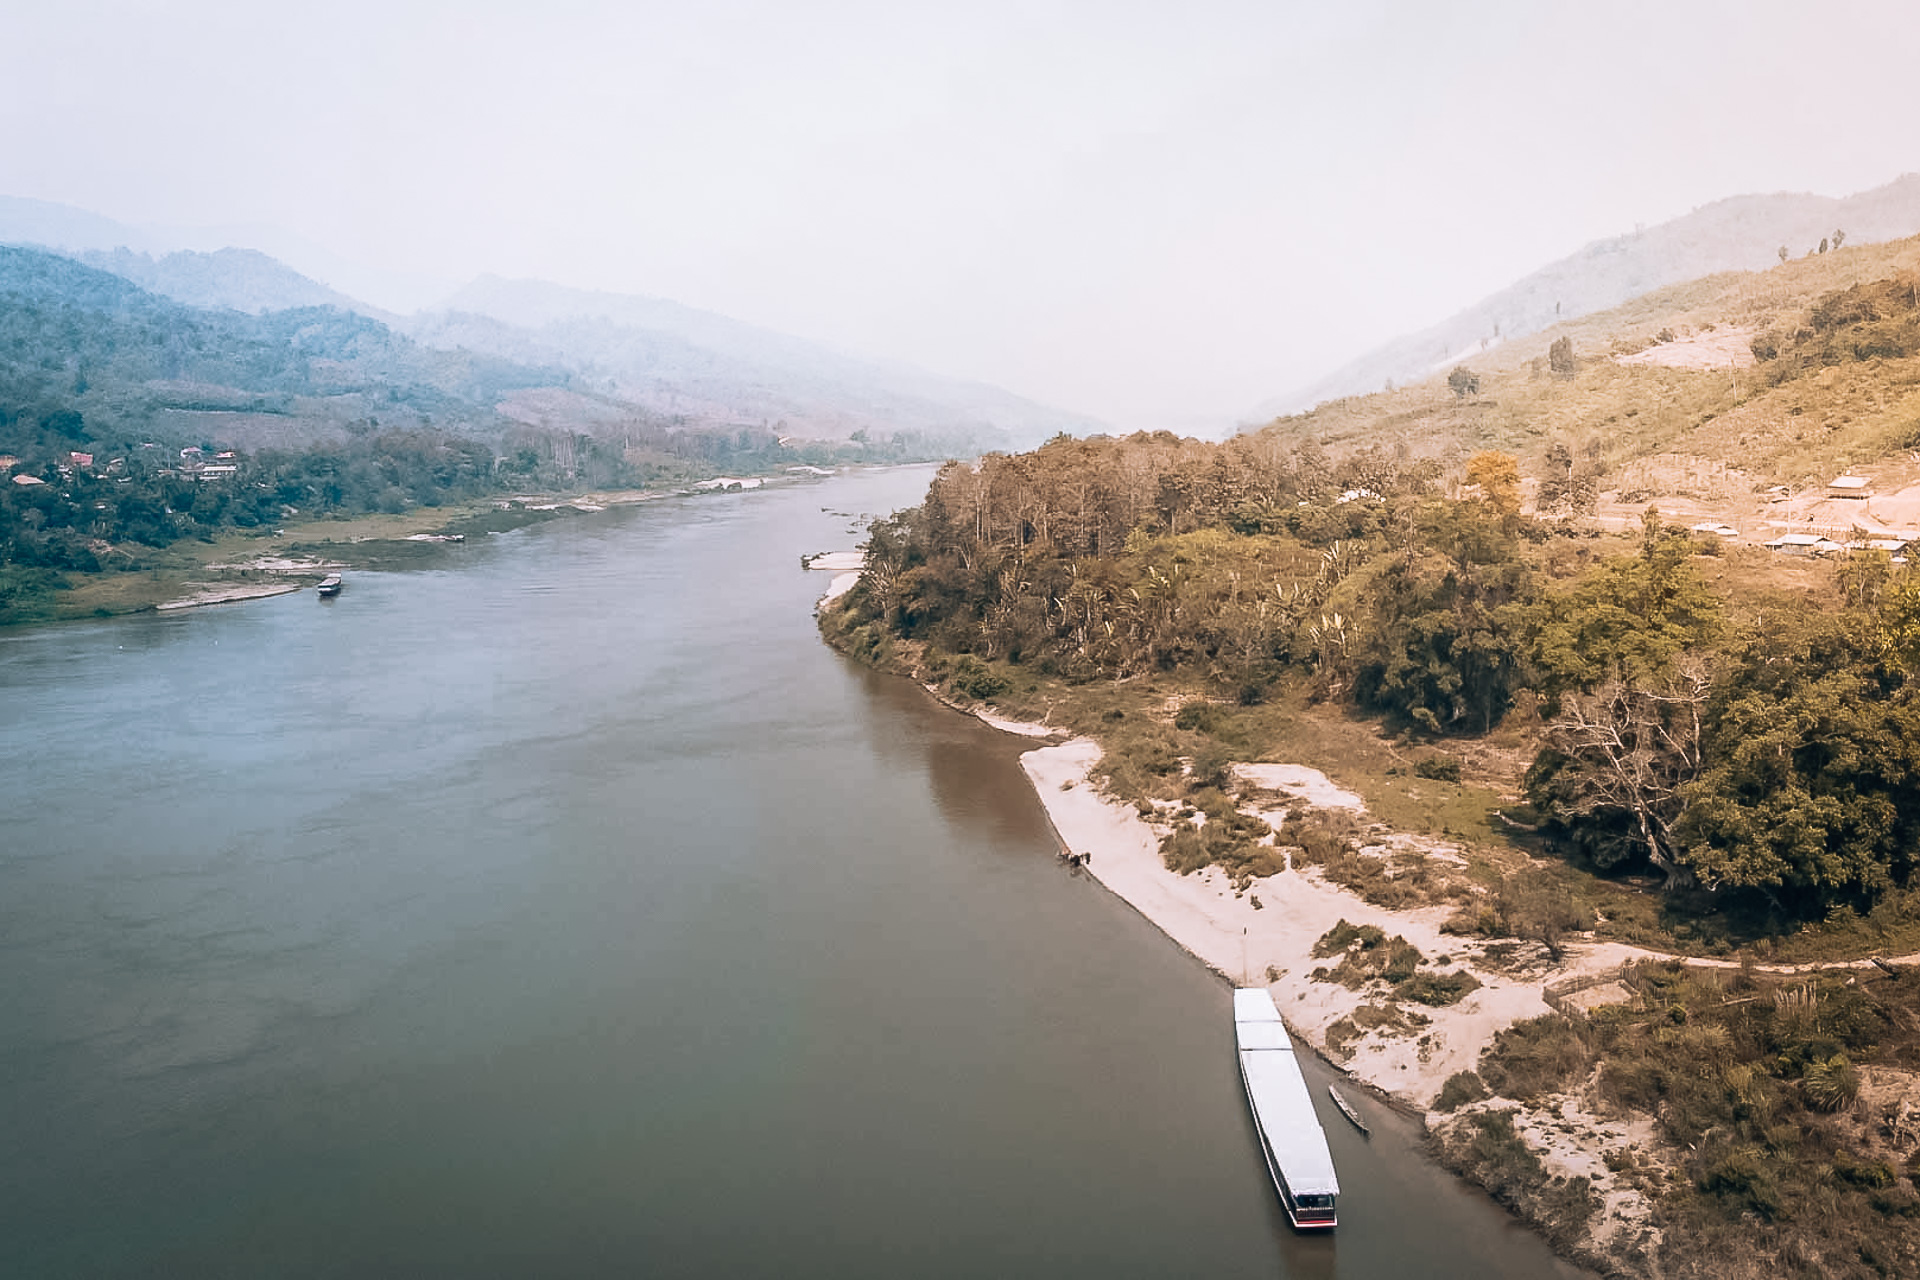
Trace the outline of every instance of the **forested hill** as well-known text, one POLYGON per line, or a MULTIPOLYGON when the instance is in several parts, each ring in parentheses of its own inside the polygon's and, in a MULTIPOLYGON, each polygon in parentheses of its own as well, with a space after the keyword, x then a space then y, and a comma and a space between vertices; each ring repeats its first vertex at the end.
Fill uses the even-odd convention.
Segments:
POLYGON ((372 318, 327 307, 299 308, 255 316, 225 309, 195 308, 141 289, 120 277, 45 251, 0 246, 0 410, 7 422, 5 447, 13 453, 52 444, 55 436, 74 445, 145 440, 174 444, 296 447, 343 438, 355 429, 432 425, 468 435, 498 438, 511 424, 494 409, 500 397, 514 389, 569 384, 570 374, 462 352, 425 349, 372 318))
MULTIPOLYGON (((863 581, 825 625, 852 651, 910 666, 960 695, 1073 707, 1088 689, 1164 681, 1142 712, 1163 716, 1166 686, 1223 708, 1113 773, 1127 798, 1163 803, 1184 795, 1178 756, 1204 750, 1275 751, 1239 730, 1206 742, 1239 708, 1311 700, 1345 707, 1415 744, 1468 744, 1500 733, 1534 762, 1515 821, 1552 840, 1581 866, 1610 875, 1657 871, 1677 899, 1748 911, 1781 927, 1909 899, 1920 852, 1920 576, 1893 552, 1916 535, 1870 536, 1871 503, 1843 502, 1829 560, 1799 559, 1759 545, 1823 498, 1824 478, 1851 462, 1895 489, 1916 479, 1906 451, 1920 446, 1920 245, 1909 241, 1777 268, 1766 281, 1709 283, 1690 303, 1743 309, 1678 333, 1640 337, 1638 327, 1676 321, 1641 308, 1615 316, 1620 356, 1586 354, 1564 334, 1533 359, 1303 416, 1215 445, 1160 435, 1055 441, 1032 453, 945 467, 920 507, 873 526, 863 581), (1720 521, 1698 534, 1668 512, 1697 507, 1731 468, 1745 537, 1720 521), (1639 361, 1734 328, 1748 368, 1639 361), (1768 507, 1771 472, 1826 464, 1812 490, 1768 507), (1710 441, 1726 451, 1665 472, 1649 464, 1677 445, 1710 441)), ((1211 822, 1185 857, 1240 868, 1258 852, 1211 822)), ((1582 342, 1607 338, 1594 319, 1582 342)))

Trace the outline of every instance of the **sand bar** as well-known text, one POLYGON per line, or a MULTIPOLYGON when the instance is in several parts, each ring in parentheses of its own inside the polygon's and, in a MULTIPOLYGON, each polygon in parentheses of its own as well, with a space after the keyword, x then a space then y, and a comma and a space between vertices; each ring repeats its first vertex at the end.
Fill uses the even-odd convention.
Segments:
MULTIPOLYGON (((1495 1032, 1515 1021, 1548 1013, 1540 972, 1519 976, 1462 963, 1474 943, 1440 932, 1450 906, 1395 912, 1375 907, 1308 870, 1255 879, 1243 894, 1216 868, 1181 876, 1167 869, 1159 852, 1159 834, 1133 807, 1101 794, 1088 776, 1102 754, 1096 741, 1080 738, 1023 754, 1023 768, 1069 852, 1091 855, 1086 869, 1193 955, 1235 983, 1270 981, 1277 1006, 1296 1032, 1325 1052, 1328 1028, 1377 996, 1309 977, 1314 969, 1333 962, 1311 956, 1313 944, 1342 919, 1403 936, 1442 969, 1467 968, 1483 985, 1454 1006, 1418 1010, 1432 1022, 1414 1033, 1369 1034, 1348 1042, 1352 1058, 1327 1055, 1336 1066, 1410 1105, 1425 1108, 1451 1074, 1473 1068, 1495 1032)), ((1240 766, 1249 781, 1333 807, 1358 807, 1360 799, 1304 765, 1240 766)), ((1644 952, 1609 944, 1579 946, 1550 976, 1562 978, 1606 970, 1644 952)), ((1026 726, 1026 733, 1047 732, 1045 726, 1026 726)))
POLYGON ((154 606, 159 611, 168 611, 263 598, 304 590, 303 584, 282 582, 198 586, 186 595, 154 606))

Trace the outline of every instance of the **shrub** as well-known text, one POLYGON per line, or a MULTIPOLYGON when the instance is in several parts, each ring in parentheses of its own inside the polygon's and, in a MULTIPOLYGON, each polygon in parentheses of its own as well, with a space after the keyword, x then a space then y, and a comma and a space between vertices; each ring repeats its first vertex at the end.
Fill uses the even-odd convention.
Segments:
POLYGON ((1461 907, 1441 925, 1442 933, 1455 936, 1482 937, 1497 936, 1501 930, 1501 920, 1493 904, 1482 901, 1472 901, 1461 907))
POLYGON ((1835 1153, 1833 1164, 1835 1176, 1842 1181, 1862 1189, 1886 1189, 1895 1185, 1896 1177, 1893 1168, 1884 1162, 1862 1159, 1843 1149, 1835 1153))
POLYGON ((1455 1004, 1483 984, 1464 969, 1442 974, 1434 973, 1416 974, 1398 985, 1395 994, 1400 998, 1430 1007, 1443 1007, 1455 1004))
POLYGON ((1385 936, 1382 930, 1372 925, 1352 925, 1343 918, 1314 944, 1311 953, 1315 958, 1323 958, 1349 951, 1356 943, 1369 949, 1384 941, 1385 936))
POLYGON ((1176 728, 1191 732, 1214 733, 1229 716, 1225 708, 1211 702, 1197 701, 1184 704, 1176 714, 1174 722, 1176 728))
POLYGON ((1544 1168, 1516 1130, 1511 1112, 1503 1110, 1490 1110, 1472 1115, 1461 1123, 1469 1127, 1470 1139, 1464 1153, 1469 1169, 1494 1198, 1504 1204, 1514 1205, 1523 1193, 1546 1180, 1544 1168))
POLYGON ((964 655, 956 662, 947 687, 952 691, 980 701, 990 701, 1008 691, 1011 685, 1009 680, 998 674, 978 659, 970 655, 964 655))
POLYGON ((1780 1218, 1783 1213, 1782 1197, 1760 1151, 1752 1147, 1741 1147, 1709 1166, 1698 1181, 1699 1189, 1726 1202, 1734 1209, 1752 1211, 1769 1220, 1780 1218))
POLYGON ((1569 378, 1575 376, 1576 364, 1571 337, 1563 336, 1550 343, 1548 357, 1550 371, 1557 377, 1569 378))
POLYGON ((1461 765, 1458 760, 1447 756, 1436 755, 1427 757, 1416 762, 1414 769, 1415 776, 1421 778, 1456 783, 1461 782, 1461 765))
POLYGON ((1224 789, 1232 783, 1231 754, 1218 746, 1201 751, 1193 760, 1190 777, 1190 785, 1194 788, 1224 789))
POLYGON ((1830 1058, 1812 1063, 1807 1067, 1801 1081, 1801 1088, 1809 1106, 1816 1110, 1827 1112, 1837 1112, 1852 1104, 1858 1096, 1860 1085, 1859 1075, 1843 1053, 1835 1053, 1830 1058))
POLYGON ((1434 1101, 1435 1110, 1454 1112, 1461 1106, 1479 1101, 1489 1096, 1489 1092, 1484 1082, 1477 1073, 1470 1070, 1453 1073, 1447 1080, 1434 1101))
POLYGON ((1418 949, 1397 934, 1388 941, 1377 962, 1383 977, 1390 983, 1398 984, 1408 982, 1414 975, 1423 958, 1418 949))

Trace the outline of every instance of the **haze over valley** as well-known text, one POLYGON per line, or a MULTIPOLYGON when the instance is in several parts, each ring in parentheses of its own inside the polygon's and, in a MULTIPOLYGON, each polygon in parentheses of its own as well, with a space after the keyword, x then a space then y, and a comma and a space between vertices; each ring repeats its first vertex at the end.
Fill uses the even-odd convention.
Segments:
POLYGON ((12 14, 0 67, 0 587, 0 779, 20 801, 0 849, 0 1241, 33 1276, 606 1274, 1746 1280, 1920 1276, 1920 146, 1909 124, 1920 9, 1887 3, 1288 5, 506 4, 352 0, 299 16, 211 0, 91 0, 12 14))

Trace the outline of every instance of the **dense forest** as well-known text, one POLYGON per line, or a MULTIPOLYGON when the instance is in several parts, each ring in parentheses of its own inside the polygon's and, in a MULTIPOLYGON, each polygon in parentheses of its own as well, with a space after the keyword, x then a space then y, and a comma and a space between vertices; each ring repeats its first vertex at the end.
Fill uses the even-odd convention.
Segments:
POLYGON ((1293 693, 1347 706, 1418 742, 1484 736, 1522 705, 1541 725, 1524 804, 1505 815, 1605 875, 1657 873, 1672 893, 1735 902, 1787 924, 1844 909, 1865 912, 1913 876, 1920 824, 1920 582, 1876 552, 1855 555, 1826 611, 1757 614, 1710 588, 1701 570, 1722 548, 1646 512, 1632 552, 1612 555, 1574 522, 1522 515, 1518 460, 1491 450, 1468 457, 1448 494, 1439 464, 1375 445, 1336 459, 1267 431, 1213 445, 1159 435, 1052 442, 1033 453, 944 467, 921 506, 873 525, 864 579, 829 626, 854 650, 880 656, 903 645, 963 694, 990 698, 1029 676, 1083 685, 1160 673, 1191 677, 1221 703, 1249 705, 1293 693))

